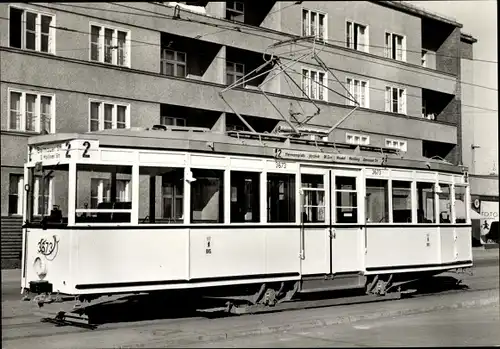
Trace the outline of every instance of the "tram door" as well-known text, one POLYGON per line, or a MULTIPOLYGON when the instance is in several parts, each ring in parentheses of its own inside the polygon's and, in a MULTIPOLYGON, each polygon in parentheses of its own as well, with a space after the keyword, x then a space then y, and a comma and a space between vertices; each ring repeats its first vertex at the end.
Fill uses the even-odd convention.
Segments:
POLYGON ((331 228, 330 236, 331 252, 331 273, 353 272, 363 270, 364 244, 363 238, 364 234, 362 221, 363 217, 362 212, 364 206, 362 201, 363 195, 362 189, 363 187, 362 179, 360 170, 335 169, 331 171, 330 177, 331 197, 330 206, 331 228))
POLYGON ((330 180, 329 169, 324 169, 308 167, 301 167, 299 184, 300 200, 300 217, 301 227, 300 231, 301 259, 301 271, 302 275, 309 275, 326 274, 330 273, 330 251, 329 234, 330 220, 328 208, 329 197, 328 184, 330 180))

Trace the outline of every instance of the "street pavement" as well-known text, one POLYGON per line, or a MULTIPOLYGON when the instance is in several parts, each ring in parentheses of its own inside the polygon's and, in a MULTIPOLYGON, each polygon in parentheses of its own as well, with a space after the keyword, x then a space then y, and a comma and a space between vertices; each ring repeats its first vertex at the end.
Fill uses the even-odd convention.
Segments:
MULTIPOLYGON (((2 343, 4 347, 20 349, 36 347, 56 348, 136 347, 194 346, 219 347, 250 346, 257 347, 270 346, 289 347, 302 346, 449 345, 487 345, 498 344, 498 311, 499 281, 498 250, 484 250, 473 254, 476 265, 473 275, 462 275, 463 282, 469 286, 469 290, 393 301, 282 312, 235 317, 208 318, 198 314, 173 315, 168 308, 163 309, 164 315, 146 319, 130 317, 107 323, 93 331, 72 327, 61 327, 39 322, 40 318, 34 315, 35 307, 32 302, 20 302, 19 271, 2 271, 2 343), (470 317, 470 323, 465 320, 470 317)), ((447 273, 434 281, 432 288, 436 289, 439 280, 445 280, 455 274, 447 273)), ((136 306, 142 315, 146 311, 146 306, 139 302, 136 306)), ((153 304, 152 308, 162 308, 157 304, 153 304)))
POLYGON ((179 347, 215 348, 220 347, 279 347, 283 348, 300 347, 361 347, 394 346, 446 346, 450 347, 461 346, 489 346, 500 345, 500 310, 498 304, 493 304, 488 306, 460 309, 456 309, 363 321, 347 324, 334 325, 304 330, 300 329, 281 332, 268 335, 246 337, 220 341, 204 342, 179 347))

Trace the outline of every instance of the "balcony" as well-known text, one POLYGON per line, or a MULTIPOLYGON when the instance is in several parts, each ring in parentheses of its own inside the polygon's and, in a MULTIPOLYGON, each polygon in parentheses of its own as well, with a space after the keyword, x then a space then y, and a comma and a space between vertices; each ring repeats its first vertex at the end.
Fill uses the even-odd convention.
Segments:
MULTIPOLYGON (((244 115, 243 116, 246 122, 257 132, 262 133, 271 132, 275 128, 279 121, 280 120, 244 115)), ((237 115, 230 113, 226 113, 225 124, 226 122, 226 131, 249 131, 237 115)))
POLYGON ((220 64, 218 55, 221 49, 220 45, 203 41, 166 33, 161 33, 160 74, 170 76, 220 83, 218 76, 220 74, 216 65, 220 64))
POLYGON ((459 71, 459 60, 457 56, 458 45, 460 45, 460 29, 454 25, 449 23, 443 22, 430 18, 423 18, 421 23, 422 27, 422 66, 442 72, 458 75, 459 71))
POLYGON ((422 117, 431 120, 455 124, 459 122, 458 116, 459 112, 458 108, 459 104, 455 98, 455 96, 427 89, 422 89, 422 117))
POLYGON ((216 111, 171 104, 160 104, 160 124, 168 126, 187 127, 199 127, 212 129, 222 114, 216 111))
MULTIPOLYGON (((226 78, 225 83, 229 85, 242 78, 246 74, 250 73, 264 63, 264 60, 262 54, 250 51, 243 50, 230 47, 226 47, 226 78)), ((246 88, 256 89, 269 75, 269 71, 268 73, 260 76, 252 80, 245 81, 243 85, 246 88)), ((270 69, 270 65, 248 77, 251 78, 270 69)), ((280 91, 277 90, 272 92, 278 93, 280 91)))

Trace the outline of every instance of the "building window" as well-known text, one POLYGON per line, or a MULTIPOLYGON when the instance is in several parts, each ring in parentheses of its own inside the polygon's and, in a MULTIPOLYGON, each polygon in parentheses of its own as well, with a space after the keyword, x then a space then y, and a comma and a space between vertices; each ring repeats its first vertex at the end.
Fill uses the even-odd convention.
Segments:
POLYGON ((366 212, 367 222, 376 223, 389 222, 389 218, 388 181, 386 180, 370 179, 366 179, 366 194, 367 198, 366 207, 366 212))
POLYGON ((186 77, 187 73, 186 65, 187 60, 187 56, 185 52, 175 51, 167 49, 162 49, 161 54, 161 69, 160 73, 163 75, 173 76, 180 77, 186 77))
POLYGON ((13 7, 10 7, 10 46, 13 47, 32 50, 49 53, 55 53, 55 24, 54 26, 55 16, 51 15, 43 14, 30 10, 25 10, 13 7))
POLYGON ((183 169, 174 169, 174 170, 162 176, 162 218, 167 219, 171 222, 181 222, 183 219, 184 185, 183 179, 184 175, 183 169))
POLYGON ((406 41, 405 37, 400 35, 386 32, 385 35, 385 57, 401 61, 406 61, 406 41))
POLYGON ((385 141, 385 147, 400 150, 398 151, 406 152, 407 150, 407 141, 386 138, 385 141))
POLYGON ((367 136, 359 134, 346 133, 346 142, 350 144, 363 145, 368 145, 370 144, 370 140, 369 136, 367 136))
MULTIPOLYGON (((91 209, 97 209, 100 203, 107 203, 111 202, 111 180, 107 179, 91 178, 91 209)), ((130 202, 130 180, 116 180, 116 194, 114 202, 130 202)))
POLYGON ((434 191, 434 183, 429 183, 417 182, 417 198, 418 206, 417 215, 418 223, 435 223, 435 209, 434 202, 435 204, 434 191))
POLYGON ((121 105, 113 103, 100 101, 90 101, 90 123, 89 127, 90 131, 97 131, 107 129, 126 128, 130 128, 130 124, 129 105, 121 105))
POLYGON ((426 50, 422 50, 421 57, 421 63, 422 67, 427 67, 427 52, 426 50))
POLYGON ((10 174, 9 179, 9 191, 8 214, 11 215, 22 215, 23 207, 23 202, 24 182, 23 175, 15 174, 10 174))
POLYGON ((240 79, 244 77, 244 72, 245 68, 244 64, 229 62, 228 60, 226 63, 226 85, 230 85, 234 83, 240 79))
POLYGON ((406 114, 407 110, 406 109, 406 90, 401 88, 393 87, 386 86, 385 97, 385 111, 388 112, 398 113, 402 114, 406 114))
POLYGON ((365 52, 369 52, 369 47, 368 28, 365 26, 354 22, 346 21, 346 47, 356 50, 365 52))
POLYGON ((90 60, 122 66, 130 66, 129 58, 130 46, 130 32, 128 31, 118 29, 99 25, 91 25, 90 32, 90 60))
POLYGON ((335 204, 336 208, 336 223, 357 223, 357 212, 358 214, 357 204, 356 177, 347 177, 335 176, 335 188, 336 200, 335 204))
POLYGON ((10 90, 9 93, 9 130, 20 131, 42 132, 55 133, 54 117, 55 111, 54 95, 43 94, 35 92, 29 92, 10 90))
POLYGON ((318 223, 325 222, 325 198, 324 175, 319 175, 301 174, 301 183, 304 197, 303 200, 303 222, 314 223, 318 223))
POLYGON ((273 223, 282 222, 280 223, 291 222, 295 222, 295 175, 289 174, 280 174, 268 173, 267 178, 267 197, 268 203, 267 207, 268 217, 268 222, 273 223))
POLYGON ((307 96, 312 99, 327 101, 327 80, 326 73, 319 71, 312 70, 308 69, 302 69, 302 88, 305 96, 307 96))
POLYGON ((161 116, 161 121, 159 122, 163 125, 174 126, 186 126, 186 118, 182 118, 165 116, 161 116))
POLYGON ((231 223, 260 222, 260 207, 259 203, 260 197, 260 174, 255 172, 249 172, 231 171, 231 214, 230 219, 231 223))
MULTIPOLYGON (((369 108, 369 89, 368 82, 366 81, 349 78, 347 78, 346 81, 350 94, 355 97, 353 98, 358 102, 360 107, 369 108)), ((348 104, 354 106, 355 104, 350 95, 347 100, 348 104)))
POLYGON ((52 177, 45 177, 45 179, 40 176, 36 176, 34 179, 33 197, 34 203, 33 202, 34 215, 50 215, 50 208, 52 207, 53 179, 52 177))
POLYGON ((197 180, 191 183, 191 222, 196 223, 224 223, 224 171, 220 170, 210 170, 192 169, 193 177, 197 180))
POLYGON ((244 22, 244 2, 242 1, 230 1, 226 2, 226 19, 229 20, 241 22, 244 22))
POLYGON ((325 40, 327 39, 327 30, 326 28, 327 24, 327 18, 326 14, 321 13, 312 11, 305 9, 303 9, 302 14, 302 36, 315 36, 316 39, 325 40))
POLYGON ((91 195, 90 199, 91 209, 96 209, 100 203, 105 202, 111 202, 111 183, 109 179, 105 179, 91 178, 91 195))
POLYGON ((392 199, 393 221, 395 223, 412 223, 412 213, 411 190, 411 182, 407 181, 392 181, 392 199))

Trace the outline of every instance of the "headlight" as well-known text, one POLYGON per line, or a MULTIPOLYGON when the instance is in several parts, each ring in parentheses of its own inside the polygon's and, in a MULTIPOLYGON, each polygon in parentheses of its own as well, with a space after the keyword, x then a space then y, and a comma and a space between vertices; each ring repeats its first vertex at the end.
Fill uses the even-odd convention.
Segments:
POLYGON ((40 280, 42 280, 46 277, 47 273, 47 268, 46 264, 40 257, 36 257, 33 264, 33 267, 36 273, 40 280))

